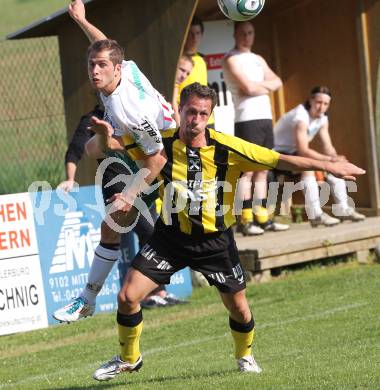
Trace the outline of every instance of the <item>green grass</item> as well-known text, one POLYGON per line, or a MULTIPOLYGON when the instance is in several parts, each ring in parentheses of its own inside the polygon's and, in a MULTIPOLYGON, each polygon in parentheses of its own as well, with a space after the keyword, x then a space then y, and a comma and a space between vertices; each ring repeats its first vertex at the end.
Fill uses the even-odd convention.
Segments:
POLYGON ((122 374, 111 382, 99 383, 92 380, 91 374, 98 366, 118 352, 115 322, 115 314, 98 315, 93 318, 69 325, 58 325, 42 330, 2 337, 0 345, 0 389, 122 389, 126 388, 143 389, 258 389, 284 390, 327 389, 380 389, 380 314, 379 293, 380 265, 359 266, 353 262, 345 265, 297 272, 285 278, 276 280, 266 284, 249 286, 247 293, 255 315, 257 330, 254 350, 256 358, 264 370, 260 376, 236 373, 227 316, 213 288, 198 289, 194 294, 189 305, 144 312, 144 331, 142 341, 142 348, 144 352, 144 368, 137 374, 122 374))
POLYGON ((5 36, 27 26, 28 25, 65 7, 69 4, 69 0, 1 0, 0 33, 0 39, 5 39, 5 36))

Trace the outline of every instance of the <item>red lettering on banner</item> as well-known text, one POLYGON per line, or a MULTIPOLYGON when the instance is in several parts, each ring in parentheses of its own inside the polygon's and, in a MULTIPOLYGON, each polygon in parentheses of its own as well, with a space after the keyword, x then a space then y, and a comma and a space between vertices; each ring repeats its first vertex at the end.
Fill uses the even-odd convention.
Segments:
POLYGON ((0 232, 0 251, 3 250, 16 249, 29 247, 31 246, 31 242, 29 228, 24 230, 14 230, 10 231, 0 232))
POLYGON ((9 231, 9 243, 10 249, 19 248, 17 240, 17 232, 15 231, 9 231))
POLYGON ((222 69, 222 62, 224 57, 224 53, 221 53, 217 54, 210 54, 205 56, 205 60, 207 65, 207 69, 209 70, 213 70, 222 69))
POLYGON ((6 237, 5 239, 6 232, 0 232, 0 250, 6 250, 7 248, 4 243, 6 243, 6 237))
POLYGON ((4 223, 7 222, 13 222, 17 221, 26 220, 27 218, 27 211, 25 202, 21 202, 23 203, 14 203, 0 204, 0 221, 4 223))
POLYGON ((10 204, 12 203, 6 205, 6 207, 7 215, 9 223, 10 222, 12 222, 16 220, 14 216, 14 204, 10 204))
POLYGON ((21 202, 23 203, 16 203, 17 211, 18 220, 26 220, 27 218, 27 213, 26 206, 25 202, 21 202))
POLYGON ((22 245, 22 247, 26 247, 25 246, 29 247, 31 246, 31 242, 30 238, 29 229, 25 229, 27 230, 21 230, 20 233, 20 237, 22 245))

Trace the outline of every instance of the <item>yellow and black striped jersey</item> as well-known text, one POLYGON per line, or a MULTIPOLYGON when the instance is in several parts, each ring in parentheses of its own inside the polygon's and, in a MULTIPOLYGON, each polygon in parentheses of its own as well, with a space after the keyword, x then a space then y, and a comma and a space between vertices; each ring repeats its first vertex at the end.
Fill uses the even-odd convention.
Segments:
POLYGON ((165 225, 170 225, 176 230, 196 236, 226 230, 236 221, 233 212, 235 193, 238 180, 244 172, 276 168, 279 157, 279 153, 253 144, 236 137, 207 128, 206 133, 207 146, 196 148, 186 146, 179 138, 179 131, 175 129, 162 132, 163 142, 168 159, 158 178, 164 182, 160 187, 160 197, 163 201, 162 211, 160 216, 165 225))

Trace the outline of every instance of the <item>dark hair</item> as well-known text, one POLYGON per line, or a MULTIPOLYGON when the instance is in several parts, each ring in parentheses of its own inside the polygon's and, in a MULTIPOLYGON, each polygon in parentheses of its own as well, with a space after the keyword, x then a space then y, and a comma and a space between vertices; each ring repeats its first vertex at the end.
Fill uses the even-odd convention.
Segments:
MULTIPOLYGON (((320 94, 325 94, 331 97, 332 99, 332 95, 331 92, 329 88, 325 86, 316 86, 312 88, 310 92, 310 98, 312 98, 317 94, 322 93, 320 94)), ((311 106, 308 98, 303 104, 306 110, 308 110, 312 107, 311 106)))
POLYGON ((180 106, 182 107, 186 104, 190 97, 195 95, 199 98, 207 99, 211 100, 212 106, 212 110, 213 110, 217 102, 217 96, 215 91, 211 88, 205 85, 201 85, 200 83, 196 82, 185 87, 182 91, 180 97, 180 106))
POLYGON ((109 51, 109 57, 114 65, 121 64, 124 59, 124 50, 117 41, 108 39, 103 40, 99 40, 92 43, 89 47, 87 53, 87 58, 89 58, 92 52, 98 53, 104 51, 109 51))
POLYGON ((200 26, 202 34, 204 33, 204 25, 201 19, 196 16, 194 16, 191 22, 191 26, 200 26))
POLYGON ((252 25, 253 29, 254 28, 253 23, 251 21, 247 20, 248 21, 235 21, 234 24, 234 32, 235 34, 240 25, 245 24, 243 23, 248 23, 252 25))

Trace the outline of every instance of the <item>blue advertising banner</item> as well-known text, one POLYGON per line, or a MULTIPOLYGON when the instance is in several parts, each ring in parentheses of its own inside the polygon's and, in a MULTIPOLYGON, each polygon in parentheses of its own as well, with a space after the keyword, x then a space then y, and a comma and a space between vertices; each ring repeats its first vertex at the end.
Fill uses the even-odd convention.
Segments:
POLYGON ((171 277, 170 284, 166 286, 166 290, 180 298, 186 298, 190 296, 192 292, 192 286, 190 268, 186 268, 177 272, 171 277))
MULTIPOLYGON (((50 316, 55 310, 70 302, 73 298, 78 296, 87 283, 88 273, 93 259, 94 251, 100 240, 100 227, 103 215, 101 209, 95 206, 95 191, 101 191, 98 187, 91 186, 80 188, 79 192, 72 192, 68 194, 58 193, 54 191, 37 192, 32 194, 35 212, 35 224, 44 286, 47 311, 49 324, 57 322, 50 316), (44 207, 48 199, 49 208, 44 207)), ((99 312, 112 310, 116 309, 117 295, 119 288, 119 269, 115 266, 106 281, 98 297, 96 310, 99 312)))
MULTIPOLYGON (((47 191, 30 193, 33 209, 40 262, 46 302, 47 314, 49 324, 57 322, 51 317, 54 311, 70 302, 74 298, 78 296, 86 284, 95 249, 100 242, 100 228, 104 213, 100 187, 88 186, 67 194, 62 191, 47 191)), ((96 312, 111 311, 117 309, 117 296, 120 286, 132 260, 138 250, 138 241, 136 236, 133 232, 122 235, 121 246, 121 257, 113 268, 97 298, 96 312)), ((190 271, 186 269, 176 273, 171 280, 171 284, 166 287, 168 291, 182 298, 188 297, 192 291, 190 271)))

